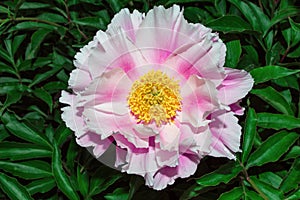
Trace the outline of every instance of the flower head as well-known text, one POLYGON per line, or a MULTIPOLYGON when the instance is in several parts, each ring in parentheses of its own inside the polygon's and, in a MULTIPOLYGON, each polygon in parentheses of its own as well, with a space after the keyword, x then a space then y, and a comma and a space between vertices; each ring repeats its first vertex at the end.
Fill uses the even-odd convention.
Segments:
MULTIPOLYGON (((225 58, 226 47, 217 34, 200 24, 190 24, 184 18, 179 6, 175 5, 167 10, 161 6, 154 8, 144 15, 135 10, 131 14, 128 9, 121 10, 113 19, 106 32, 98 31, 93 40, 76 54, 74 63, 76 67, 70 75, 69 86, 73 91, 73 95, 63 91, 59 102, 69 105, 63 109, 62 119, 66 122, 67 126, 75 132, 77 143, 84 147, 89 147, 97 159, 110 148, 114 148, 115 156, 112 156, 114 167, 130 174, 137 174, 144 177, 147 185, 155 189, 163 189, 169 184, 173 184, 177 177, 184 178, 194 174, 201 159, 207 155, 235 159, 234 153, 239 151, 241 131, 238 120, 235 116, 243 113, 243 109, 238 105, 241 98, 245 96, 253 86, 253 80, 247 72, 223 67, 225 58)), ((100 160, 109 166, 112 161, 100 160)))

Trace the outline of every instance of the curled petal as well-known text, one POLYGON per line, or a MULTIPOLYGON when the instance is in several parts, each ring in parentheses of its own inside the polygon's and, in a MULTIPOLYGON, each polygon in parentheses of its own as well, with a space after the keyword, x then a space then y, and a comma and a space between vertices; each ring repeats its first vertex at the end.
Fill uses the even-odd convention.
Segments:
POLYGON ((207 124, 206 118, 209 112, 217 108, 218 104, 216 97, 217 93, 216 89, 212 83, 197 76, 193 75, 188 80, 182 88, 182 122, 190 123, 195 127, 203 126, 207 124))
POLYGON ((241 131, 241 127, 238 123, 238 119, 235 117, 233 112, 219 111, 218 111, 212 114, 212 121, 209 125, 210 129, 212 133, 212 142, 211 146, 212 148, 212 152, 208 155, 211 155, 217 157, 227 157, 231 159, 235 159, 235 157, 233 153, 241 151, 240 150, 240 143, 241 131))
POLYGON ((220 86, 218 88, 218 97, 223 104, 229 105, 235 103, 239 100, 243 98, 249 92, 253 86, 254 81, 250 74, 245 71, 241 70, 226 68, 226 76, 224 80, 220 86))

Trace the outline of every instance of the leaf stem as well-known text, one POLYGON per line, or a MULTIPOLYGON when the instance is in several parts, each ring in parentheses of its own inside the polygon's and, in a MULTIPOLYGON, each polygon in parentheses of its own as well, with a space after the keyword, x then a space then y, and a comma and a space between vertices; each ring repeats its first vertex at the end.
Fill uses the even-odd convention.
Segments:
POLYGON ((250 184, 255 191, 265 200, 268 200, 268 198, 257 186, 251 179, 248 174, 247 170, 243 164, 243 163, 240 162, 241 161, 237 159, 239 162, 241 167, 243 168, 243 173, 246 178, 246 179, 250 184))
MULTIPOLYGON (((36 18, 30 17, 20 17, 18 18, 11 18, 10 21, 30 21, 39 22, 51 25, 58 27, 65 27, 54 22, 44 20, 36 18)), ((1 23, 7 20, 8 19, 0 19, 0 23, 1 23)))
POLYGON ((284 53, 284 54, 281 59, 280 62, 282 63, 286 57, 290 49, 290 46, 288 46, 285 52, 284 53))

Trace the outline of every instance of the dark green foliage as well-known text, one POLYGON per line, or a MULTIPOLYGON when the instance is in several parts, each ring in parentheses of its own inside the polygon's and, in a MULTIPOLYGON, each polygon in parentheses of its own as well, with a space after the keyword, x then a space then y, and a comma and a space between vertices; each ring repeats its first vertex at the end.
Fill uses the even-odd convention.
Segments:
POLYGON ((300 161, 299 163, 300 101, 299 77, 300 73, 300 4, 295 0, 259 0, 255 1, 237 0, 162 0, 158 1, 134 0, 109 0, 105 1, 91 0, 39 0, 2 0, 0 4, 0 186, 0 199, 110 199, 201 199, 299 199, 300 161), (58 102, 61 90, 67 90, 69 74, 73 68, 72 61, 76 52, 93 38, 97 30, 105 30, 114 14, 124 7, 146 12, 155 5, 170 6, 175 3, 185 7, 184 14, 187 20, 193 23, 201 23, 217 31, 227 47, 227 54, 225 66, 249 71, 255 80, 254 88, 241 104, 246 108, 245 115, 239 121, 243 128, 243 132, 241 148, 242 152, 237 154, 237 161, 231 161, 227 159, 205 157, 201 162, 196 173, 190 178, 176 180, 175 184, 162 191, 155 191, 144 186, 144 180, 138 176, 125 174, 105 166, 93 158, 87 150, 78 146, 72 131, 67 128, 60 118, 61 106, 58 102))

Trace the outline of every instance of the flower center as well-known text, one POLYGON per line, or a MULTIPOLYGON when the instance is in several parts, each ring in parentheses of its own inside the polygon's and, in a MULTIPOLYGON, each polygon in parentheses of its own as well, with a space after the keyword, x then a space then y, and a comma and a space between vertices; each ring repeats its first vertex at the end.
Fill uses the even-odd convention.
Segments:
POLYGON ((172 122, 176 116, 176 112, 181 110, 181 99, 178 81, 170 78, 165 74, 159 70, 155 71, 152 70, 133 83, 130 93, 128 97, 128 104, 130 108, 132 114, 136 117, 137 121, 146 124, 153 122, 155 122, 158 127, 162 124, 172 122))

